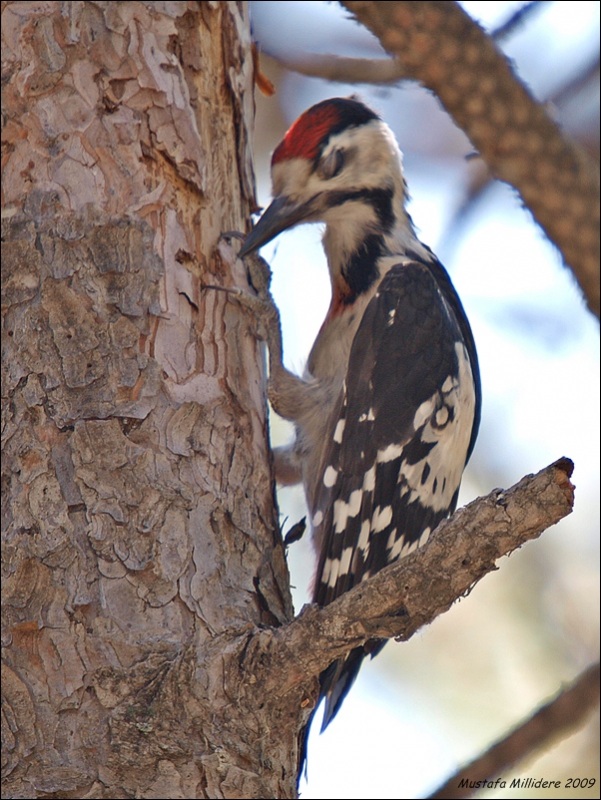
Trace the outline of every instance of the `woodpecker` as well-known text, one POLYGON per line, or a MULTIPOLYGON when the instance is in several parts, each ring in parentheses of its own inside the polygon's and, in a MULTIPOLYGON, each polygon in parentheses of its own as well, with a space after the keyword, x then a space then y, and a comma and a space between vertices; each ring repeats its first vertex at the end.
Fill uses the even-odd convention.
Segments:
MULTIPOLYGON (((278 346, 270 347, 269 397, 276 412, 295 423, 296 437, 291 446, 275 450, 276 478, 283 484, 303 482, 318 559, 312 601, 324 606, 370 576, 424 544, 440 522, 455 510, 462 473, 474 447, 480 419, 481 391, 476 349, 470 325, 448 274, 431 250, 419 241, 406 209, 407 195, 401 155, 392 132, 374 111, 354 98, 331 98, 311 107, 294 122, 272 155, 273 200, 244 242, 239 256, 245 257, 290 227, 307 222, 325 222, 323 241, 332 289, 330 307, 309 355, 304 376, 293 375, 282 364, 278 346)), ((386 642, 374 639, 333 663, 320 677, 320 699, 326 699, 322 732, 338 711, 366 656, 378 653, 386 642)))

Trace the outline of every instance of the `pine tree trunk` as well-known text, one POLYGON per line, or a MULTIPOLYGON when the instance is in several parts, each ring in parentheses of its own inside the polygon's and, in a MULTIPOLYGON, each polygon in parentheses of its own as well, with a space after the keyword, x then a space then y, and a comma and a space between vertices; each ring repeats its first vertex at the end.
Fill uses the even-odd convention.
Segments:
POLYGON ((5 77, 3 153, 3 508, 4 514, 3 721, 4 797, 268 798, 294 796, 297 720, 278 716, 240 664, 246 637, 261 624, 278 625, 292 617, 287 571, 279 538, 267 439, 263 357, 249 316, 228 293, 202 286, 248 287, 242 267, 219 241, 221 231, 243 230, 254 199, 247 125, 252 122, 252 65, 245 3, 142 2, 26 3, 3 3, 2 26, 5 77))

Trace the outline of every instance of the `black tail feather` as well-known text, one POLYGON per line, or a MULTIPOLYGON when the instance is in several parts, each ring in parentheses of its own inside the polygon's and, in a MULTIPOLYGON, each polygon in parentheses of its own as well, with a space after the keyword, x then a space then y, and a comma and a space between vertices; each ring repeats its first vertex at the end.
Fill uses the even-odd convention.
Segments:
POLYGON ((351 651, 346 658, 335 661, 323 672, 320 678, 320 698, 325 697, 325 707, 321 730, 323 732, 336 715, 356 679, 363 660, 367 654, 363 646, 351 651))
POLYGON ((322 701, 325 697, 325 706, 323 719, 320 732, 324 731, 336 715, 356 679, 364 658, 370 655, 373 659, 387 643, 383 640, 370 640, 363 646, 354 649, 344 658, 339 659, 331 664, 320 676, 320 691, 319 698, 311 714, 307 723, 300 732, 299 743, 299 756, 298 783, 303 775, 307 778, 307 753, 309 733, 313 719, 322 701))

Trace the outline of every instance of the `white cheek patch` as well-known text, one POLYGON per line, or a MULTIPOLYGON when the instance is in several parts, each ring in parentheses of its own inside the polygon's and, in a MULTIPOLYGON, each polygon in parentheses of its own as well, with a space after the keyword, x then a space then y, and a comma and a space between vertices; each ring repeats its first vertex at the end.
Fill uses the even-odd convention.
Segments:
POLYGON ((274 197, 281 196, 285 196, 289 198, 293 201, 304 196, 306 191, 306 187, 311 171, 311 164, 306 158, 294 158, 287 159, 283 162, 272 165, 271 173, 272 177, 272 188, 274 197))

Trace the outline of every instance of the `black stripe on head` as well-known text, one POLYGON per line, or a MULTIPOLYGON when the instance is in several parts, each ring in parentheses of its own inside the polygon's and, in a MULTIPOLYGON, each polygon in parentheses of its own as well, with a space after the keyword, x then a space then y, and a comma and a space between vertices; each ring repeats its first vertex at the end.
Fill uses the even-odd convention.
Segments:
POLYGON ((377 114, 362 103, 352 98, 332 98, 314 106, 307 112, 326 113, 336 112, 332 116, 333 120, 327 134, 321 141, 316 159, 318 159, 323 149, 331 137, 343 131, 361 126, 373 121, 380 119, 377 114))
POLYGON ((393 199, 394 191, 391 186, 384 188, 366 188, 351 190, 332 191, 327 193, 326 200, 327 207, 339 206, 349 201, 358 201, 366 203, 372 207, 376 215, 378 222, 378 229, 385 234, 390 232, 395 221, 393 209, 393 199))
POLYGON ((364 202, 372 207, 377 219, 378 233, 367 234, 358 244, 357 249, 350 254, 347 262, 344 266, 342 274, 349 287, 349 293, 344 299, 345 304, 353 303, 357 296, 368 290, 379 277, 378 261, 387 251, 384 235, 392 229, 394 222, 393 201, 393 188, 378 188, 360 189, 348 191, 333 191, 328 193, 326 200, 328 207, 339 206, 350 201, 364 202))
POLYGON ((359 295, 368 290, 379 277, 378 260, 385 251, 385 243, 381 234, 370 234, 361 241, 358 247, 350 256, 342 272, 344 278, 350 289, 349 295, 343 299, 345 304, 353 303, 359 295))

